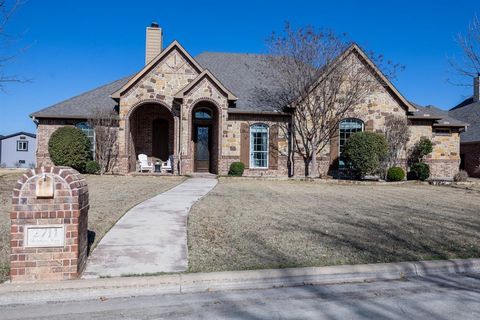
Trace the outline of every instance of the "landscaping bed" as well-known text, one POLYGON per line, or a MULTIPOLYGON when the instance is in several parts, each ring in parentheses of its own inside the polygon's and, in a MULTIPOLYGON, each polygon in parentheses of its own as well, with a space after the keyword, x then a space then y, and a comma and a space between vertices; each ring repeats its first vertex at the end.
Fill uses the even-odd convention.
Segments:
POLYGON ((189 270, 195 272, 332 265, 420 260, 480 257, 480 189, 458 188, 420 184, 351 185, 321 184, 303 181, 277 181, 222 178, 217 187, 193 207, 190 213, 188 226, 189 270))
MULTIPOLYGON (((89 191, 90 207, 88 221, 89 236, 91 241, 91 248, 94 248, 100 240, 123 214, 129 209, 139 203, 171 188, 183 181, 183 177, 174 176, 168 177, 138 176, 134 177, 130 176, 106 176, 86 175, 89 191)), ((9 237, 10 229, 9 213, 11 209, 11 194, 14 186, 22 171, 12 171, 2 170, 0 173, 0 282, 4 281, 8 274, 10 243, 9 237)))

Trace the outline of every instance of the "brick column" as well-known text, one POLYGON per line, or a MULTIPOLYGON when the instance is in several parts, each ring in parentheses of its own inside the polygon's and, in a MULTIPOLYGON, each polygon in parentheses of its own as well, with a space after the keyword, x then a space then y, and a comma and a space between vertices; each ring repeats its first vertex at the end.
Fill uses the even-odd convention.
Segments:
POLYGON ((88 189, 85 179, 74 169, 67 167, 46 167, 27 171, 18 181, 13 192, 13 209, 10 216, 11 220, 11 269, 10 273, 12 282, 25 281, 57 280, 72 279, 78 278, 85 266, 88 246, 87 229, 89 203, 88 198, 88 189))

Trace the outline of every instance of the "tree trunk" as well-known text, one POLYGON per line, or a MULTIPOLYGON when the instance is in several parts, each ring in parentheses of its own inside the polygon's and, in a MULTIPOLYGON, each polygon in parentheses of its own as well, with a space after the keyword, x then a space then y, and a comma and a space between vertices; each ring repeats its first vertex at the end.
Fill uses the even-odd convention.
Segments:
POLYGON ((311 167, 310 174, 312 178, 314 178, 318 177, 317 170, 318 172, 317 163, 316 155, 317 153, 317 147, 315 143, 312 147, 312 158, 311 163, 312 169, 311 167))

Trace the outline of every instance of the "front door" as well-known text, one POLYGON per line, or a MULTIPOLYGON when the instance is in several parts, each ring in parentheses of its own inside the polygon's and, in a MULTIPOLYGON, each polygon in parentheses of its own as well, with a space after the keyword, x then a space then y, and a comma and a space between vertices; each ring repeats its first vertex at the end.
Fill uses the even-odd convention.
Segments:
POLYGON ((211 140, 211 127, 206 125, 197 125, 195 128, 195 137, 194 141, 195 145, 195 159, 194 168, 195 172, 210 172, 210 154, 211 148, 210 144, 211 140))

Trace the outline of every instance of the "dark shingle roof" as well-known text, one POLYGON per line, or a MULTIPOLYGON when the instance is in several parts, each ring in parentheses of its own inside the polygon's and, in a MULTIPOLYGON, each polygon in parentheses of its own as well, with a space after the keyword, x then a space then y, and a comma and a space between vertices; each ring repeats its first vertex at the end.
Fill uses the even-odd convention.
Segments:
POLYGON ((461 142, 469 142, 480 141, 480 102, 473 102, 473 98, 469 98, 453 108, 449 111, 449 115, 459 120, 467 122, 469 125, 468 129, 463 133, 461 135, 461 142))
POLYGON ((116 102, 109 95, 127 83, 131 76, 128 76, 84 93, 56 104, 31 114, 30 116, 38 118, 88 118, 96 111, 101 110, 110 111, 116 106, 116 102))
POLYGON ((196 61, 203 67, 211 71, 214 76, 226 87, 234 93, 238 98, 236 108, 240 110, 251 111, 276 111, 273 107, 261 103, 255 94, 260 90, 275 90, 275 81, 268 66, 268 62, 265 55, 255 54, 223 53, 213 52, 205 52, 195 57, 196 61))
POLYGON ((25 135, 30 137, 32 138, 36 138, 36 135, 34 134, 29 133, 25 132, 18 132, 16 133, 10 134, 6 136, 4 136, 0 135, 0 140, 1 140, 17 136, 21 135, 25 135))
POLYGON ((414 103, 412 103, 417 109, 410 118, 419 119, 429 119, 434 120, 434 126, 439 127, 463 127, 467 126, 467 123, 459 120, 450 116, 448 112, 440 109, 440 108, 430 105, 426 106, 422 106, 414 103))

